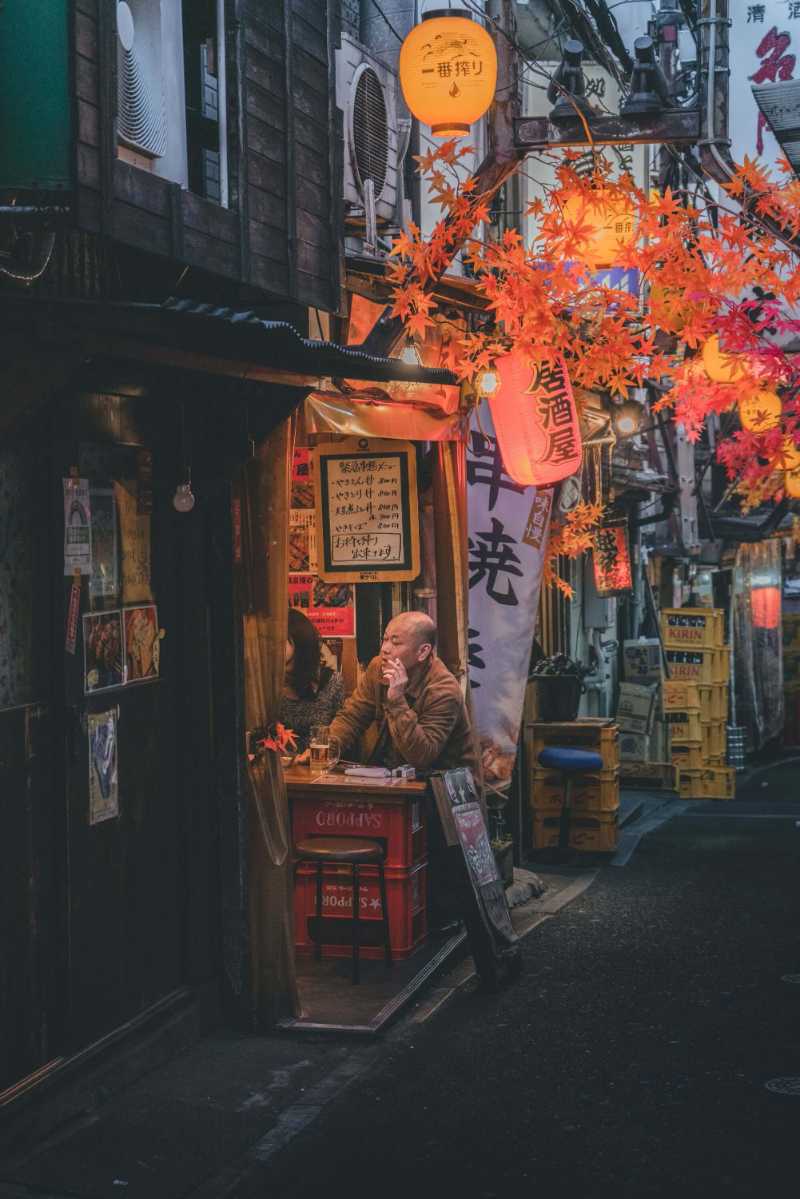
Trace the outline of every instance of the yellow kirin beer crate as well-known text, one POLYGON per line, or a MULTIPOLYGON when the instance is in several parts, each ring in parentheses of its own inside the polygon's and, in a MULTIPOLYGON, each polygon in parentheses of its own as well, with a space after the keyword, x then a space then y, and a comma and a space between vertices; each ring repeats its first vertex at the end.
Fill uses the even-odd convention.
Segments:
POLYGON ((721 672, 716 660, 717 650, 712 648, 696 649, 687 649, 665 648, 665 656, 670 679, 698 684, 711 684, 718 680, 716 676, 721 672))
MULTIPOLYGON (((572 785, 571 804, 574 811, 597 810, 608 812, 616 810, 619 806, 619 769, 582 774, 575 777, 572 785)), ((564 778, 562 772, 536 768, 532 774, 531 806, 537 810, 559 811, 564 801, 564 778)))
MULTIPOLYGON (((618 830, 618 812, 586 811, 578 813, 572 813, 569 828, 568 845, 571 849, 583 852, 612 852, 617 848, 618 830)), ((553 848, 559 845, 561 819, 558 813, 533 809, 533 845, 535 849, 553 848)))
POLYGON ((665 720, 669 727, 672 742, 700 742, 702 738, 700 715, 699 709, 695 710, 689 709, 684 710, 673 709, 665 712, 665 720))
POLYGON ((665 646, 676 648, 715 648, 724 645, 724 617, 722 609, 698 609, 682 608, 680 609, 663 609, 661 615, 662 638, 665 646))
POLYGON ((735 769, 728 767, 714 767, 708 766, 699 770, 681 770, 679 777, 679 796, 685 799, 733 799, 735 795, 735 769))
POLYGON ((705 764, 701 742, 694 743, 673 743, 671 749, 671 761, 679 769, 682 775, 685 771, 691 771, 701 769, 705 764))
POLYGON ((724 755, 726 743, 725 722, 717 722, 702 722, 701 726, 702 732, 702 744, 703 756, 708 760, 714 756, 724 755))
POLYGON ((728 710, 728 684, 718 684, 716 685, 701 685, 697 687, 700 701, 700 711, 701 721, 727 720, 728 710))
POLYGON ((665 711, 680 710, 686 710, 699 711, 701 702, 700 694, 702 689, 699 685, 682 680, 668 679, 663 682, 663 706, 665 711))
POLYGON ((538 757, 542 750, 551 746, 579 749, 600 754, 603 762, 602 771, 615 770, 619 764, 619 728, 615 719, 605 718, 581 718, 571 722, 531 722, 526 725, 526 742, 529 753, 529 765, 533 768, 538 768, 538 757))

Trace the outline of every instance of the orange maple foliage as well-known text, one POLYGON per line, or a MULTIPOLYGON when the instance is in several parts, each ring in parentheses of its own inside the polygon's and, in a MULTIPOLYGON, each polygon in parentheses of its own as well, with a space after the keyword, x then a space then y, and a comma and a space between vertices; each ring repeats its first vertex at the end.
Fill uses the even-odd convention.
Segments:
POLYGON ((476 194, 473 180, 459 183, 458 164, 469 149, 450 141, 419 158, 421 170, 431 172, 432 197, 444 214, 427 239, 415 225, 397 239, 393 249, 394 310, 413 332, 420 332, 436 318, 430 286, 450 262, 453 244, 465 244, 465 257, 494 317, 493 326, 451 341, 447 364, 459 378, 469 379, 512 346, 546 361, 565 354, 574 385, 618 397, 653 380, 664 395, 660 402, 695 440, 712 412, 723 418, 717 454, 747 506, 782 494, 783 448, 787 439, 800 447, 800 369, 776 343, 776 335, 800 334, 800 320, 785 314, 800 302, 800 266, 789 242, 800 235, 800 182, 792 176, 776 182, 759 166, 746 159, 719 205, 700 204, 668 190, 662 195, 646 195, 627 176, 615 181, 608 161, 597 155, 591 175, 578 173, 575 152, 565 153, 556 170, 556 187, 528 208, 537 228, 529 246, 513 228, 496 241, 479 241, 474 233, 485 216, 490 197, 476 194), (588 210, 601 188, 612 209, 624 204, 637 232, 618 264, 639 272, 647 302, 610 283, 588 260, 587 242, 593 230, 581 218, 567 219, 564 213, 588 210), (736 429, 735 402, 745 388, 781 389, 783 420, 779 429, 756 433, 736 429), (745 356, 749 377, 735 384, 713 383, 699 364, 702 345, 716 333, 726 352, 745 356))

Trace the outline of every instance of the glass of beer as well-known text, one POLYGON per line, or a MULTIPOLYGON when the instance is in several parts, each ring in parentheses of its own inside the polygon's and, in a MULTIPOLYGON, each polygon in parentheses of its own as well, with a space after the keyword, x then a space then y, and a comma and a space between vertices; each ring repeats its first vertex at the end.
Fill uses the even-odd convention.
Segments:
POLYGON ((310 752, 310 767, 323 772, 333 768, 339 760, 340 754, 340 748, 338 740, 330 735, 330 727, 326 725, 316 725, 312 727, 309 746, 310 752))

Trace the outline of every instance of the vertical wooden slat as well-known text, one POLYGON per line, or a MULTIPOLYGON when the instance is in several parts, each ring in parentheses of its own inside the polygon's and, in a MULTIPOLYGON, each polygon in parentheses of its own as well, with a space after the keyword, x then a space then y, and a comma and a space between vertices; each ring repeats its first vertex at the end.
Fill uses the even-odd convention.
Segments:
MULTIPOLYGON (((244 468, 243 484, 249 516, 244 568, 250 577, 251 611, 244 614, 245 714, 247 729, 263 728, 274 721, 283 680, 287 619, 288 530, 292 439, 292 420, 286 419, 260 444, 252 461, 244 468)), ((252 1011, 258 1027, 269 1027, 280 1017, 297 1013, 297 994, 293 947, 291 837, 287 795, 278 757, 269 753, 249 763, 250 799, 248 814, 251 985, 252 1011)))
POLYGON ((293 39, 292 0, 284 0, 284 36, 286 148, 285 182, 288 270, 288 293, 290 298, 296 298, 298 288, 297 271, 297 229, 294 125, 295 106, 294 87, 294 52, 293 39))

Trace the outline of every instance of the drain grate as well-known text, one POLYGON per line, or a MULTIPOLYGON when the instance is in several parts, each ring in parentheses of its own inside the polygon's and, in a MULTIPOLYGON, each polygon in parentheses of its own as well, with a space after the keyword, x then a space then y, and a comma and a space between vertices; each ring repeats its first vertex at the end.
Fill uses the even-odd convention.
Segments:
POLYGON ((789 984, 800 985, 800 974, 796 973, 794 974, 786 974, 781 977, 781 981, 789 984))
POLYGON ((779 1077, 768 1081, 765 1085, 766 1089, 776 1094, 789 1095, 800 1097, 800 1076, 788 1076, 786 1077, 779 1077))

